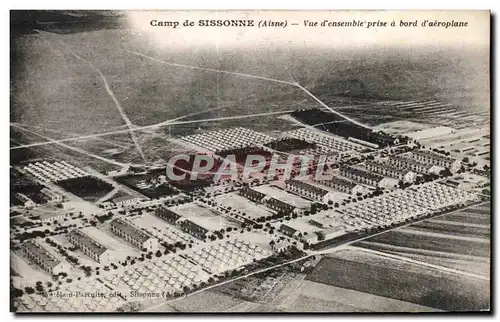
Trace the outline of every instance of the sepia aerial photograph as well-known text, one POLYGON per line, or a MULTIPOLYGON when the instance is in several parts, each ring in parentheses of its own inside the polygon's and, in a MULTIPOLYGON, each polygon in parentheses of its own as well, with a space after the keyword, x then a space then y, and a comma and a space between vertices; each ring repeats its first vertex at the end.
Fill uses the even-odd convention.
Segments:
POLYGON ((491 188, 490 11, 255 11, 10 10, 10 311, 18 313, 125 312, 183 314, 188 313, 407 313, 491 311, 491 188))

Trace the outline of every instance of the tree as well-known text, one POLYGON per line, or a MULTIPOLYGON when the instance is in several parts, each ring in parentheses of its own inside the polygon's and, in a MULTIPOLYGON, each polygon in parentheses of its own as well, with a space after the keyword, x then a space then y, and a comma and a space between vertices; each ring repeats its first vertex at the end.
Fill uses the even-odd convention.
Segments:
POLYGON ((452 176, 452 174, 450 170, 451 169, 446 168, 442 170, 441 170, 439 174, 441 175, 439 176, 445 177, 452 176))
POLYGON ((19 288, 12 287, 11 291, 12 297, 17 298, 17 297, 21 297, 24 293, 22 289, 17 289, 19 288))
POLYGON ((162 255, 161 251, 159 250, 157 250, 155 255, 157 256, 155 257, 161 257, 162 255))
POLYGON ((36 291, 31 287, 25 287, 25 292, 28 294, 32 294, 36 291))

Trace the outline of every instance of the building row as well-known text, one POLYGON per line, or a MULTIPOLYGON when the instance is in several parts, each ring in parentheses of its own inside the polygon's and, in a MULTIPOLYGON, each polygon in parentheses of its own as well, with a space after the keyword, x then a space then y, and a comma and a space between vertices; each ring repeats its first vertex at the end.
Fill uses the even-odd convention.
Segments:
POLYGON ((39 191, 41 192, 32 198, 37 197, 34 200, 26 195, 22 193, 15 193, 15 197, 21 202, 24 207, 28 208, 32 208, 37 206, 37 201, 38 203, 51 202, 63 202, 63 196, 46 188, 44 188, 39 191))
POLYGON ((428 150, 416 150, 411 153, 411 157, 418 161, 428 164, 432 164, 440 167, 447 168, 452 172, 455 172, 459 170, 461 166, 461 161, 457 159, 447 156, 428 150))
POLYGON ((385 177, 356 167, 348 166, 350 167, 340 167, 340 175, 344 177, 369 186, 377 187, 381 186, 381 183, 384 178, 385 177))
POLYGON ((400 155, 389 156, 388 162, 390 166, 395 167, 401 170, 405 170, 410 171, 417 173, 426 174, 437 173, 443 169, 443 168, 434 165, 421 162, 414 159, 410 157, 404 157, 400 155))
POLYGON ((217 131, 213 131, 197 134, 186 136, 181 139, 217 153, 221 151, 243 148, 268 143, 274 140, 274 138, 265 134, 241 127, 234 127, 217 131))
POLYGON ((239 190, 239 194, 254 202, 263 204, 269 208, 278 212, 282 212, 289 213, 293 212, 296 208, 294 206, 287 203, 266 195, 266 194, 260 192, 248 187, 245 187, 239 190))
POLYGON ((277 199, 273 197, 268 197, 267 199, 266 197, 264 204, 269 208, 277 212, 281 212, 286 213, 286 214, 291 213, 295 210, 294 206, 282 201, 277 199))
POLYGON ((346 155, 342 153, 350 154, 350 151, 361 151, 365 148, 358 144, 344 139, 340 137, 335 137, 332 135, 325 134, 318 131, 314 131, 307 128, 303 128, 286 132, 285 131, 285 136, 300 139, 314 144, 319 145, 325 146, 341 153, 341 157, 346 155))
POLYGON ((406 169, 400 169, 392 166, 388 164, 376 161, 369 160, 365 162, 364 167, 368 170, 381 175, 388 177, 394 178, 400 180, 404 182, 413 182, 416 177, 416 173, 410 170, 406 169))
POLYGON ((159 218, 174 226, 179 226, 182 231, 191 235, 199 239, 204 240, 207 236, 210 230, 192 221, 185 218, 179 214, 171 210, 166 207, 162 206, 155 211, 155 215, 159 218))
POLYGON ((68 236, 71 243, 72 244, 79 249, 86 255, 102 265, 109 265, 112 260, 112 251, 100 243, 93 239, 81 230, 76 230, 76 229, 69 232, 68 236))
POLYGON ((110 222, 111 231, 115 234, 121 237, 134 246, 139 249, 143 251, 154 251, 158 249, 158 240, 147 233, 126 220, 121 218, 117 218, 110 222))
POLYGON ((63 201, 63 196, 58 193, 51 190, 47 188, 43 188, 41 191, 41 192, 46 200, 49 202, 59 202, 63 201))
POLYGON ((22 245, 22 252, 24 256, 31 261, 35 263, 48 273, 56 275, 62 272, 67 272, 69 268, 68 264, 58 259, 53 255, 44 247, 35 240, 31 239, 26 241, 22 245))
POLYGON ((130 195, 126 195, 128 196, 124 196, 116 198, 113 199, 113 203, 114 203, 116 207, 129 207, 133 205, 135 205, 141 201, 143 200, 141 199, 143 198, 130 195))
POLYGON ((260 192, 248 187, 244 187, 238 191, 241 196, 243 196, 248 199, 257 203, 262 203, 264 199, 267 195, 261 192, 260 192))
POLYGON ((334 195, 333 193, 325 189, 316 186, 306 182, 294 179, 285 180, 285 188, 290 191, 304 197, 324 203, 327 203, 328 201, 333 199, 334 195))
POLYGON ((46 182, 52 182, 64 180, 74 178, 88 176, 88 173, 64 161, 51 163, 46 161, 41 162, 30 163, 22 169, 39 180, 46 182))
POLYGON ((317 183, 333 189, 341 192, 353 195, 360 193, 366 193, 366 188, 354 182, 338 176, 334 176, 330 179, 324 180, 316 180, 317 183))

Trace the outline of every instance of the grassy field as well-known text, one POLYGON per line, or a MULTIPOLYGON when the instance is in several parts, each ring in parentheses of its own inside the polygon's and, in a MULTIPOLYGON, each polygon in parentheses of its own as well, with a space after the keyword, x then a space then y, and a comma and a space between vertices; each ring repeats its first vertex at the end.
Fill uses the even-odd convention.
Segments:
POLYGON ((170 306, 181 312, 222 312, 228 310, 242 302, 242 301, 220 293, 218 292, 206 291, 188 297, 184 299, 171 303, 170 306))
MULTIPOLYGON (((238 50, 223 48, 190 46, 188 55, 172 46, 160 48, 139 30, 130 29, 124 24, 121 29, 119 22, 111 29, 44 32, 31 32, 14 35, 11 49, 11 122, 18 122, 43 135, 57 139, 124 128, 125 122, 116 103, 106 89, 103 77, 130 121, 136 125, 147 125, 180 118, 180 122, 318 107, 317 103, 297 87, 291 85, 213 72, 167 65, 130 52, 138 52, 158 59, 176 63, 245 73, 287 81, 297 81, 329 105, 337 107, 350 116, 369 123, 374 123, 401 118, 400 111, 392 105, 383 103, 390 100, 436 99, 456 106, 457 110, 485 111, 489 109, 487 89, 487 70, 488 54, 447 48, 436 52, 422 48, 410 55, 406 50, 373 48, 368 50, 330 49, 305 50, 298 48, 287 50, 272 46, 266 49, 238 50), (450 57, 456 57, 457 64, 450 64, 450 57), (394 51, 398 52, 399 60, 393 61, 394 51), (361 88, 362 92, 353 94, 355 88, 361 88)), ((170 135, 179 136, 236 126, 244 126, 260 132, 275 133, 296 128, 295 124, 273 116, 180 124, 153 131, 136 132, 136 136, 149 162, 164 161, 176 151, 168 142, 170 135)), ((71 143, 103 157, 111 146, 119 145, 123 152, 108 158, 125 163, 142 163, 129 134, 71 143)), ((45 153, 66 159, 79 153, 52 145, 42 148, 45 153)), ((24 135, 21 139, 15 137, 11 144, 46 141, 40 137, 24 135)), ((82 163, 99 164, 104 161, 84 156, 82 163)), ((14 153, 13 162, 22 157, 24 151, 14 153)), ((412 118, 419 120, 419 113, 412 118)))
POLYGON ((243 212, 245 216, 253 219, 263 216, 267 217, 272 215, 273 213, 269 210, 263 206, 255 204, 255 203, 241 196, 236 193, 230 193, 215 197, 215 201, 223 205, 228 206, 243 212))
POLYGON ((371 312, 370 311, 332 301, 319 299, 314 297, 300 295, 297 299, 296 303, 291 307, 286 309, 287 312, 324 312, 322 313, 331 312, 367 312, 371 312))
POLYGON ((311 206, 311 201, 305 199, 297 195, 288 192, 284 190, 274 186, 270 185, 262 185, 254 188, 255 190, 285 202, 293 206, 307 208, 311 206))
POLYGON ((439 311, 429 307, 372 294, 315 282, 307 280, 295 292, 296 300, 287 304, 286 311, 313 312, 317 311, 324 312, 422 312, 439 311))
POLYGON ((210 209, 194 203, 190 203, 177 206, 172 208, 172 210, 191 221, 209 230, 219 230, 223 228, 232 227, 239 227, 235 223, 221 216, 215 212, 210 209))
POLYGON ((490 276, 490 269, 491 263, 488 261, 483 261, 478 258, 465 258, 455 257, 445 258, 445 257, 430 253, 424 255, 407 252, 400 250, 396 251, 389 248, 376 248, 373 244, 369 245, 362 245, 365 247, 408 258, 422 262, 455 269, 462 271, 484 276, 486 277, 490 276))
POLYGON ((490 215, 478 214, 477 213, 464 211, 465 212, 455 213, 457 214, 448 215, 441 217, 440 218, 451 221, 461 222, 466 223, 484 225, 488 225, 492 222, 491 221, 490 215))
POLYGON ((476 237, 480 237, 489 239, 490 235, 490 227, 480 227, 456 225, 453 224, 429 221, 425 221, 423 222, 417 223, 410 226, 412 229, 416 229, 426 231, 444 233, 448 233, 454 235, 476 237))
POLYGON ((315 282, 391 298, 449 311, 474 310, 489 309, 489 282, 463 278, 444 273, 439 277, 427 274, 424 269, 419 273, 393 268, 390 264, 381 266, 334 258, 326 258, 322 259, 307 279, 315 282))
POLYGON ((432 219, 413 224, 404 228, 393 230, 369 239, 358 244, 363 246, 383 251, 384 247, 390 249, 392 245, 397 252, 398 247, 403 253, 416 253, 411 250, 441 252, 441 257, 448 253, 451 258, 463 255, 481 257, 486 259, 490 259, 490 203, 483 205, 446 215, 436 217, 432 219))
POLYGON ((477 256, 488 257, 490 256, 490 246, 488 242, 484 243, 470 240, 461 240, 444 237, 431 236, 423 235, 409 234, 401 230, 394 230, 369 239, 368 241, 398 246, 439 251, 477 256))

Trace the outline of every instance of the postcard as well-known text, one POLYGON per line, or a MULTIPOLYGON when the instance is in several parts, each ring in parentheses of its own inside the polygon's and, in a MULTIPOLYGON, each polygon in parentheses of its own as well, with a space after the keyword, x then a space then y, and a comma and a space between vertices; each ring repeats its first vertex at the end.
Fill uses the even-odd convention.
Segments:
POLYGON ((11 10, 10 19, 10 309, 17 313, 119 312, 164 313, 354 313, 491 312, 491 192, 490 11, 331 11, 115 10, 11 10))

